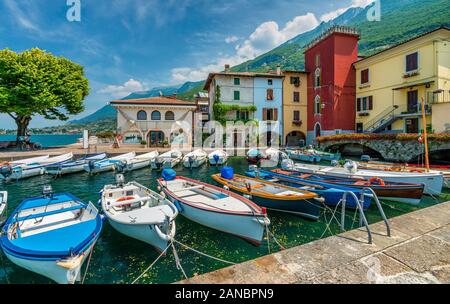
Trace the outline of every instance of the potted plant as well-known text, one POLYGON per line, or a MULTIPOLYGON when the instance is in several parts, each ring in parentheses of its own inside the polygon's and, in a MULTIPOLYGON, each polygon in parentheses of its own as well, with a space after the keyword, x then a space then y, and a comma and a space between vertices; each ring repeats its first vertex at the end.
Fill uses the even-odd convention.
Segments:
POLYGON ((167 139, 166 138, 163 142, 163 147, 165 148, 169 146, 169 143, 167 139))
POLYGON ((141 145, 144 147, 148 146, 147 145, 147 141, 145 140, 141 140, 141 145))

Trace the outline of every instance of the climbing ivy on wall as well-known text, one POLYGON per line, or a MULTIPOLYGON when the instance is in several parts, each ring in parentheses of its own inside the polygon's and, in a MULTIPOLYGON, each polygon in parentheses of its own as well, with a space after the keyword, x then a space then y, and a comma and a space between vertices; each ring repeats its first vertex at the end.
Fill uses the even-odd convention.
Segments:
POLYGON ((224 105, 221 101, 221 92, 219 84, 218 86, 217 84, 215 94, 215 98, 213 108, 214 119, 223 125, 225 124, 227 120, 226 120, 225 116, 227 112, 232 111, 242 111, 255 112, 257 111, 257 107, 253 105, 249 106, 231 105, 224 105))

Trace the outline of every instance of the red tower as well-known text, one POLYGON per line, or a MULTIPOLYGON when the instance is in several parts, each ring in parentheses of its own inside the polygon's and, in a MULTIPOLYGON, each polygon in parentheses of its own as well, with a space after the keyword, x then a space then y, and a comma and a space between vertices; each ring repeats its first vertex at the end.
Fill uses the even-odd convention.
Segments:
POLYGON ((308 73, 308 129, 307 142, 311 143, 319 136, 323 136, 354 132, 355 128, 355 120, 356 74, 353 64, 358 58, 358 47, 359 33, 354 29, 341 26, 334 26, 325 32, 306 47, 305 56, 305 68, 308 73))

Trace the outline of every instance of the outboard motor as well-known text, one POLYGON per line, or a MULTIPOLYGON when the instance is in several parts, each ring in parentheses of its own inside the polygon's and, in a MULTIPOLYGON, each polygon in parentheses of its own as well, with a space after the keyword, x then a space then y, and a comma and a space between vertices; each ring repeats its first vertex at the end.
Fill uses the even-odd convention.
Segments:
POLYGON ((160 157, 157 157, 155 160, 155 164, 158 170, 161 169, 164 162, 164 159, 160 157))
POLYGON ((193 164, 196 157, 194 156, 190 156, 188 157, 189 167, 192 169, 193 164))
POLYGON ((336 160, 332 160, 331 162, 331 166, 336 167, 338 167, 339 166, 339 162, 336 160))
POLYGON ((115 176, 116 182, 116 184, 120 187, 122 188, 124 186, 125 182, 125 178, 123 174, 118 174, 115 176))
POLYGON ((116 167, 117 172, 124 172, 125 169, 127 165, 126 161, 123 161, 123 160, 115 164, 115 169, 116 167))
POLYGON ((46 185, 43 187, 42 194, 45 198, 52 198, 53 196, 53 190, 51 185, 46 185))
POLYGON ((282 169, 287 170, 293 170, 295 165, 294 161, 290 159, 286 159, 282 161, 281 165, 282 169))
POLYGON ((10 177, 12 175, 13 171, 12 166, 10 165, 6 165, 1 167, 0 168, 0 174, 6 179, 10 177))
POLYGON ((349 160, 344 164, 344 167, 348 172, 352 173, 356 173, 357 171, 357 165, 354 161, 350 160, 349 160))
POLYGON ((91 173, 95 168, 95 162, 94 160, 90 160, 88 163, 88 166, 91 173))

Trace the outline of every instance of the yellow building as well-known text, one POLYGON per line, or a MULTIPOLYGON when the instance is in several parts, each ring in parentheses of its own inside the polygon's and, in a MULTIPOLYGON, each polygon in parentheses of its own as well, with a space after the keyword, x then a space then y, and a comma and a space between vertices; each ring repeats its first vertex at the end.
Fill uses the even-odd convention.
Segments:
POLYGON ((284 78, 283 83, 283 130, 285 135, 284 142, 286 146, 299 146, 301 140, 306 140, 307 128, 307 73, 298 71, 283 71, 284 78))
POLYGON ((442 27, 436 30, 424 34, 368 57, 362 59, 355 63, 357 81, 356 108, 356 131, 373 133, 384 132, 409 133, 419 133, 423 129, 421 100, 425 100, 426 123, 428 128, 438 133, 450 130, 450 29, 442 27))

